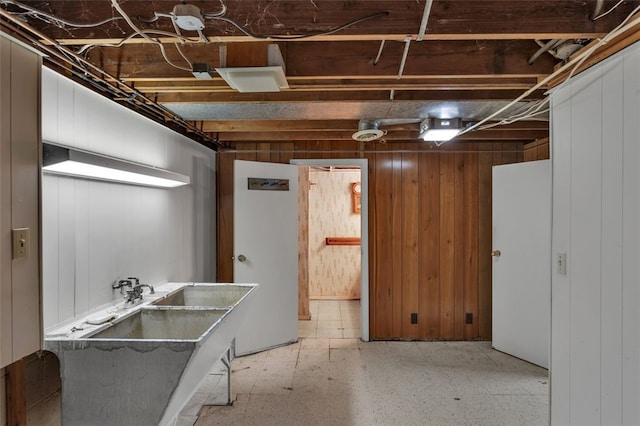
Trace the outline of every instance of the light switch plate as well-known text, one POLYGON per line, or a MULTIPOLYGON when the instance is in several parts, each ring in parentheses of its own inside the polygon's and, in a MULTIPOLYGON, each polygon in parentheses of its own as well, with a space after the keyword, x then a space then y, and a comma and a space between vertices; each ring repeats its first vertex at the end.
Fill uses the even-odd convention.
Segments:
POLYGON ((29 255, 30 237, 30 228, 16 228, 12 230, 12 255, 13 259, 25 258, 29 255))

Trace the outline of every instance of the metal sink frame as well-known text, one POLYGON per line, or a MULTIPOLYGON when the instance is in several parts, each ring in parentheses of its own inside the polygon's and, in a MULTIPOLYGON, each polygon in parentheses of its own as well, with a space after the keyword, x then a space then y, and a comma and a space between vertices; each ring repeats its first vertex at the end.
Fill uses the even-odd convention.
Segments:
POLYGON ((172 424, 214 364, 221 358, 229 370, 228 378, 230 386, 230 362, 234 354, 233 347, 237 331, 250 309, 251 297, 258 284, 201 284, 185 286, 158 300, 168 300, 172 295, 189 293, 188 288, 209 288, 215 294, 215 287, 230 286, 239 287, 237 293, 243 293, 227 307, 160 304, 154 305, 148 303, 114 320, 82 334, 45 336, 45 348, 55 353, 60 361, 62 384, 62 425, 84 425, 96 423, 138 426, 172 424))

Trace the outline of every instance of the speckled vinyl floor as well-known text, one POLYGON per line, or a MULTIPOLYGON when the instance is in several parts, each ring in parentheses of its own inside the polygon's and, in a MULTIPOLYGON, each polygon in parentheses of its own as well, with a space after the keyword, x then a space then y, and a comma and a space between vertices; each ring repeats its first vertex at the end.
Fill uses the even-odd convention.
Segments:
POLYGON ((548 425, 548 388, 547 371, 492 349, 490 342, 364 342, 351 336, 359 317, 354 307, 340 303, 323 301, 311 306, 317 310, 317 325, 301 325, 299 343, 232 360, 232 375, 234 402, 232 406, 210 406, 221 401, 226 381, 219 368, 214 368, 179 419, 179 425, 306 425, 548 425), (324 302, 333 314, 322 314, 324 302))

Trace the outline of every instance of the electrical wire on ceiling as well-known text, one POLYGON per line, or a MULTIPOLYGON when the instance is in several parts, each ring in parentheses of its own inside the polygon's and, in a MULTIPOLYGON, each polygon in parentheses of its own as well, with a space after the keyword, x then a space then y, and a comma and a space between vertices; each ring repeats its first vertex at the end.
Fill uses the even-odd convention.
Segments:
MULTIPOLYGON (((572 59, 519 96, 504 106, 488 116, 461 131, 459 135, 467 133, 471 131, 477 130, 486 123, 497 116, 510 108, 518 102, 524 99, 535 91, 544 86, 555 78, 570 70, 569 74, 560 85, 564 84, 569 80, 585 61, 588 58, 599 48, 614 38, 635 27, 640 25, 640 16, 632 20, 632 19, 640 10, 640 6, 636 6, 627 16, 622 22, 594 44, 579 53, 572 59)), ((519 121, 521 118, 512 122, 519 121)))
POLYGON ((94 87, 96 91, 111 99, 129 107, 144 116, 184 134, 190 134, 192 139, 213 150, 224 145, 216 138, 212 138, 210 134, 204 132, 193 123, 186 121, 142 93, 117 79, 60 43, 41 32, 28 25, 12 13, 0 8, 0 16, 6 18, 2 26, 10 26, 15 34, 19 35, 21 39, 33 45, 38 50, 46 55, 46 62, 59 67, 75 76, 78 80, 94 87))
MULTIPOLYGON (((551 110, 547 107, 545 108, 549 102, 550 98, 546 97, 542 99, 531 103, 524 111, 517 113, 493 123, 484 124, 478 127, 477 130, 483 130, 503 125, 506 125, 514 123, 518 121, 525 120, 537 119, 540 115, 548 113, 551 110)), ((547 121, 547 118, 538 118, 542 121, 547 121)))
POLYGON ((0 4, 12 5, 20 8, 28 12, 19 13, 22 15, 34 16, 44 20, 46 22, 55 24, 58 26, 62 25, 65 26, 79 28, 91 28, 100 26, 113 21, 122 20, 124 19, 121 17, 112 17, 97 22, 89 23, 72 22, 54 15, 13 0, 0 0, 0 4))
MULTIPOLYGON (((192 65, 180 47, 178 43, 173 43, 181 56, 187 63, 188 67, 181 66, 174 63, 168 58, 164 45, 158 40, 149 36, 149 35, 140 29, 123 9, 117 0, 111 0, 112 5, 125 20, 134 31, 148 41, 158 46, 165 61, 170 65, 178 69, 190 72, 192 71, 192 65)), ((175 35, 179 37, 180 33, 175 35)))
POLYGON ((591 18, 592 21, 595 21, 607 15, 612 12, 625 1, 623 0, 619 0, 618 3, 617 3, 608 10, 605 12, 598 14, 598 15, 591 18))
POLYGON ((383 40, 381 40, 381 41, 377 55, 373 62, 373 64, 374 66, 378 64, 382 54, 384 48, 385 42, 384 38, 383 40))
POLYGON ((637 6, 621 23, 607 34, 594 45, 587 50, 583 56, 574 58, 576 59, 580 58, 572 69, 565 81, 572 77, 574 74, 584 62, 584 61, 594 53, 596 49, 605 44, 610 40, 616 36, 639 24, 640 22, 640 17, 628 26, 624 26, 636 13, 640 11, 640 6, 637 6))
MULTIPOLYGON (((117 43, 96 43, 86 44, 81 47, 76 53, 83 54, 96 47, 120 47, 130 40, 137 37, 141 37, 140 34, 134 32, 123 39, 117 43)), ((200 43, 199 39, 195 39, 183 36, 178 36, 175 34, 167 31, 157 30, 141 30, 146 34, 152 34, 161 36, 172 37, 177 37, 183 44, 192 43, 200 43)))
MULTIPOLYGON (((25 10, 26 14, 48 19, 52 23, 60 27, 88 28, 95 27, 117 20, 124 20, 134 32, 115 43, 92 43, 84 45, 77 51, 81 54, 85 54, 90 50, 96 47, 119 47, 136 37, 141 37, 150 43, 158 46, 164 60, 170 65, 178 69, 192 72, 192 63, 178 43, 173 43, 183 60, 187 63, 187 67, 179 65, 170 60, 163 43, 151 35, 162 35, 177 38, 181 44, 194 43, 209 43, 209 40, 201 30, 196 30, 200 36, 196 39, 183 36, 178 28, 173 14, 154 12, 154 17, 150 19, 136 17, 135 20, 144 23, 154 23, 161 17, 167 17, 171 19, 175 32, 142 29, 135 23, 133 18, 124 11, 118 0, 111 0, 111 4, 120 16, 110 18, 94 23, 79 23, 66 20, 24 4, 15 0, 0 0, 0 4, 10 4, 25 10)), ((232 19, 224 17, 228 9, 224 0, 219 0, 221 6, 219 11, 202 13, 202 18, 214 20, 231 24, 245 35, 255 39, 274 40, 295 40, 324 35, 330 35, 365 21, 389 15, 389 12, 382 12, 360 18, 330 29, 303 34, 290 36, 255 34, 248 30, 232 19)), ((18 13, 8 12, 14 14, 18 13)))
POLYGON ((296 40, 314 37, 324 35, 330 35, 343 30, 360 23, 373 19, 388 16, 390 12, 384 11, 386 12, 381 12, 351 21, 345 24, 326 30, 297 35, 287 36, 269 35, 255 34, 244 28, 238 23, 231 19, 219 16, 210 16, 206 14, 203 16, 210 19, 229 23, 242 32, 246 36, 257 39, 272 40, 296 40))

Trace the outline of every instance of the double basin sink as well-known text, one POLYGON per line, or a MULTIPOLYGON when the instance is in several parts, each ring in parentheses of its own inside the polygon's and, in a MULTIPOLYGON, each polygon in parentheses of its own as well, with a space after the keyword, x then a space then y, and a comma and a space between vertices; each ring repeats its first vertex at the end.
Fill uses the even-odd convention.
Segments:
POLYGON ((103 315, 110 320, 96 327, 85 326, 85 331, 68 336, 45 336, 45 348, 57 354, 60 361, 62 384, 62 423, 66 425, 90 425, 99 417, 105 424, 132 425, 168 425, 174 423, 180 411, 184 407, 217 360, 231 357, 233 343, 238 329, 250 312, 252 295, 257 289, 257 284, 237 284, 197 283, 175 288, 133 309, 129 309, 117 318, 110 317, 112 310, 103 315))
POLYGON ((87 337, 91 339, 191 340, 198 340, 210 327, 214 325, 249 293, 255 287, 250 285, 222 284, 218 285, 188 285, 166 295, 151 302, 148 307, 139 309, 117 321, 103 330, 87 337))

